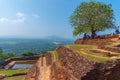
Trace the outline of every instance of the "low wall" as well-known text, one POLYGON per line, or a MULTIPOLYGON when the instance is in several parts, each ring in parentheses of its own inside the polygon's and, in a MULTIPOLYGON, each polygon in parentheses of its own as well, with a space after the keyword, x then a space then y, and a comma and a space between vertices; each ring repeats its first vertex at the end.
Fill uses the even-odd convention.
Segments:
POLYGON ((8 65, 10 62, 14 61, 18 61, 29 60, 38 60, 40 56, 28 56, 24 57, 17 57, 4 60, 0 62, 0 69, 4 69, 6 65, 8 65))
POLYGON ((87 39, 85 40, 81 39, 77 39, 75 42, 75 44, 83 44, 96 45, 103 45, 110 44, 108 42, 114 41, 120 39, 120 34, 116 34, 112 35, 106 35, 101 38, 95 39, 87 39))
POLYGON ((110 43, 108 42, 112 42, 111 41, 110 39, 90 39, 86 40, 78 39, 75 41, 75 44, 81 44, 94 45, 106 45, 110 43))

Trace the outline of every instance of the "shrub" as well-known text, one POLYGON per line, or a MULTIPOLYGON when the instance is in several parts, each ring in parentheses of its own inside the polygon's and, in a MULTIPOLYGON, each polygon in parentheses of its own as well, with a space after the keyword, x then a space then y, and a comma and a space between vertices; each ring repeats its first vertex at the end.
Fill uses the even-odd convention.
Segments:
POLYGON ((23 55, 21 56, 30 56, 39 55, 37 53, 33 52, 25 52, 21 54, 23 55))

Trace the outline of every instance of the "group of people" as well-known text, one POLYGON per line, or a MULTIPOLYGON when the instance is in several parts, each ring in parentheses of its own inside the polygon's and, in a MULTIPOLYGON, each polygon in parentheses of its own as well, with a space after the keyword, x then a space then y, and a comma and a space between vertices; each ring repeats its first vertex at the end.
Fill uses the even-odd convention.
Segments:
MULTIPOLYGON (((88 35, 86 34, 88 33, 84 33, 83 41, 84 40, 86 40, 92 38, 93 39, 97 39, 101 37, 98 35, 94 32, 93 31, 92 36, 88 35)), ((115 34, 120 34, 119 27, 119 26, 115 28, 115 34)))
POLYGON ((85 32, 84 35, 83 40, 90 39, 90 38, 97 39, 100 37, 96 34, 92 34, 94 35, 94 37, 90 37, 92 36, 86 34, 85 32))

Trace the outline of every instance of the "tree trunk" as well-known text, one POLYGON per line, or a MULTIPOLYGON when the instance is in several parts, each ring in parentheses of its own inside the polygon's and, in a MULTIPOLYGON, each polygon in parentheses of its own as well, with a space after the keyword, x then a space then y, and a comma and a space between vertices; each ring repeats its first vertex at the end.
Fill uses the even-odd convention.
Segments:
POLYGON ((93 40, 94 39, 96 38, 96 31, 94 30, 90 31, 92 32, 91 36, 93 40))

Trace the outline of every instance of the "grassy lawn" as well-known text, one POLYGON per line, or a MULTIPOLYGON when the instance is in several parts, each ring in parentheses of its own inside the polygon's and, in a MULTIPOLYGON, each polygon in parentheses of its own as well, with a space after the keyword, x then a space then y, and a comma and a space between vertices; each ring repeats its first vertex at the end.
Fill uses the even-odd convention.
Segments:
POLYGON ((3 79, 6 80, 23 80, 25 76, 25 75, 22 76, 10 77, 3 79))
POLYGON ((69 45, 69 48, 73 50, 79 52, 77 53, 83 52, 88 53, 94 55, 99 55, 99 56, 103 55, 103 53, 101 54, 97 53, 97 54, 93 52, 90 51, 90 49, 97 48, 92 45, 69 45))
POLYGON ((87 54, 83 54, 81 51, 81 55, 82 54, 84 58, 89 59, 93 61, 99 62, 103 62, 107 61, 111 59, 110 57, 105 57, 95 56, 92 54, 91 56, 91 53, 87 54), (90 55, 89 56, 89 54, 90 54, 90 55))
POLYGON ((96 53, 89 50, 94 48, 97 46, 89 45, 69 45, 69 48, 79 53, 80 53, 80 56, 81 54, 84 58, 92 60, 98 62, 104 62, 108 60, 114 60, 112 59, 114 58, 110 57, 105 56, 105 53, 99 52, 96 53))
POLYGON ((17 69, 5 70, 0 70, 0 74, 7 75, 5 76, 10 76, 14 74, 21 73, 29 72, 27 71, 30 69, 25 69, 27 68, 23 69, 17 69))

